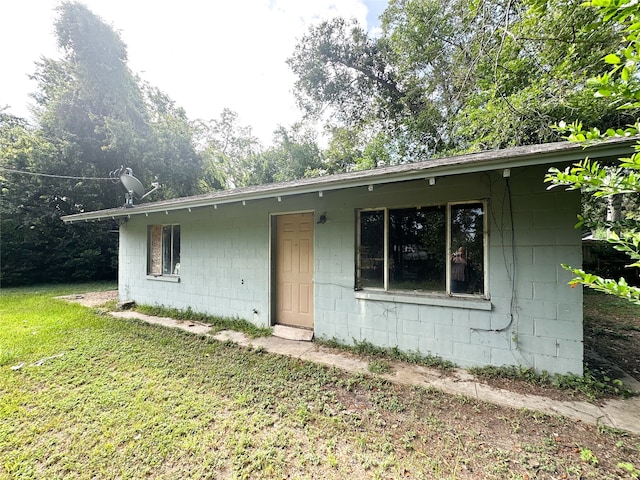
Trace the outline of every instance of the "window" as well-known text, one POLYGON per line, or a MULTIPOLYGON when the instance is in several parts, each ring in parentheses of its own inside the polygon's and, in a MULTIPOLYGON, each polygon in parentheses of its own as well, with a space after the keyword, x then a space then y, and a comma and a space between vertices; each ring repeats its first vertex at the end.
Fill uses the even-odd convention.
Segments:
POLYGON ((177 276, 180 272, 180 225, 148 225, 148 256, 147 271, 148 275, 159 276, 177 276))
POLYGON ((398 291, 443 292, 450 294, 464 294, 483 295, 485 291, 485 202, 467 203, 425 207, 362 210, 358 212, 356 289, 366 288, 398 291))

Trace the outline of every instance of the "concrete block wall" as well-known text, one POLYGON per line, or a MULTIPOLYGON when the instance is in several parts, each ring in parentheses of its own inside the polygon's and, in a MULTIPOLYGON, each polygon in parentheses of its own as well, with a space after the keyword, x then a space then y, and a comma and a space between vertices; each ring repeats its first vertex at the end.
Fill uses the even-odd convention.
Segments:
MULTIPOLYGON (((408 182, 401 185, 376 186, 371 193, 365 187, 347 193, 324 194, 329 204, 329 219, 334 224, 332 235, 342 235, 347 248, 331 251, 336 263, 343 264, 342 275, 337 282, 335 277, 325 277, 316 271, 316 285, 333 284, 331 289, 316 288, 317 310, 323 305, 330 305, 333 310, 322 312, 322 322, 316 321, 316 335, 325 338, 334 338, 345 343, 366 341, 382 347, 397 347, 403 350, 436 355, 464 366, 491 364, 491 346, 472 344, 471 333, 473 328, 491 326, 491 312, 470 310, 414 302, 410 294, 393 296, 386 300, 383 295, 374 300, 357 298, 353 289, 355 273, 355 209, 360 208, 424 206, 440 204, 445 202, 484 199, 488 197, 486 185, 480 182, 467 183, 462 179, 439 178, 435 186, 429 186, 426 181, 408 182), (334 201, 338 204, 349 203, 352 207, 334 213, 330 207, 334 201)), ((322 234, 318 229, 316 237, 322 234)))
POLYGON ((372 192, 365 187, 298 196, 219 206, 131 219, 121 230, 120 271, 121 298, 226 316, 237 316, 261 325, 272 325, 271 304, 270 215, 307 211, 328 215, 326 223, 314 225, 315 336, 348 343, 366 341, 381 347, 393 347, 442 357, 464 367, 479 365, 520 365, 553 372, 582 374, 582 299, 580 289, 570 289, 566 284, 571 276, 560 267, 560 263, 581 264, 580 234, 573 227, 580 200, 577 194, 558 191, 547 192, 543 183, 545 168, 511 169, 513 229, 505 181, 499 172, 437 178, 436 186, 429 186, 427 180, 375 186, 372 192), (408 294, 385 294, 367 298, 354 291, 356 208, 427 206, 445 202, 488 199, 488 252, 489 298, 480 306, 441 295, 438 299, 408 294), (146 278, 146 225, 155 223, 179 223, 181 227, 181 272, 179 284, 146 278))
MULTIPOLYGON (((580 198, 578 193, 558 190, 546 191, 542 182, 534 182, 531 178, 543 178, 545 169, 515 170, 511 179, 514 228, 506 221, 503 230, 495 232, 493 245, 496 250, 508 250, 511 246, 516 258, 515 285, 516 296, 512 342, 514 350, 519 356, 521 365, 530 366, 540 371, 583 373, 582 289, 570 289, 567 283, 572 276, 561 267, 561 263, 568 263, 578 267, 581 263, 581 244, 580 231, 573 228, 580 209, 580 198)), ((512 270, 512 258, 507 255, 504 263, 512 270)), ((503 206, 497 200, 494 206, 502 210, 503 206)))
POLYGON ((132 299, 141 304, 160 305, 185 310, 189 307, 194 311, 229 317, 239 317, 266 327, 269 323, 269 219, 248 207, 239 212, 235 206, 221 207, 217 210, 200 209, 145 217, 133 217, 120 231, 120 276, 119 280, 120 298, 132 299), (147 224, 181 224, 181 262, 180 279, 179 283, 146 277, 146 246, 147 224))
MULTIPOLYGON (((579 232, 573 229, 580 200, 576 192, 546 191, 543 182, 545 168, 513 169, 509 181, 512 193, 513 229, 505 181, 500 172, 438 179, 435 186, 428 186, 426 181, 376 187, 372 193, 363 188, 346 193, 325 194, 335 248, 325 253, 337 265, 342 265, 339 275, 325 275, 320 264, 316 273, 316 335, 348 343, 366 341, 382 347, 398 347, 404 350, 436 355, 465 367, 487 365, 518 365, 556 373, 583 373, 582 318, 582 298, 580 289, 572 289, 566 284, 571 277, 559 264, 581 265, 581 242, 579 232), (488 227, 489 233, 488 260, 490 311, 467 308, 462 304, 451 306, 431 305, 413 301, 408 294, 398 304, 398 295, 388 301, 355 298, 353 287, 355 269, 353 240, 355 233, 354 208, 396 207, 437 204, 449 201, 465 201, 489 198, 488 227), (351 204, 353 208, 333 209, 332 201, 338 205, 351 204)), ((320 225, 315 238, 322 238, 325 232, 320 225)), ((322 244, 318 243, 315 250, 322 259, 322 244)))

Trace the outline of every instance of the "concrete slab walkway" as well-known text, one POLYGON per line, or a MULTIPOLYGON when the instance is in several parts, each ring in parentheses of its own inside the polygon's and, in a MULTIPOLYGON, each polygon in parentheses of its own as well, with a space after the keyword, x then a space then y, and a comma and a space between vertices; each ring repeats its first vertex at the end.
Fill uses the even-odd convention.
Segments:
MULTIPOLYGON (((380 376, 392 382, 407 385, 430 386, 451 394, 459 394, 505 407, 530 409, 553 415, 558 415, 592 424, 598 424, 627 431, 640 436, 640 396, 627 399, 619 399, 607 400, 597 404, 577 401, 560 401, 534 395, 525 395, 507 390, 495 388, 477 381, 474 377, 462 369, 457 369, 451 374, 444 375, 440 371, 422 366, 396 362, 393 366, 393 373, 380 376)), ((148 316, 134 311, 111 312, 113 316, 124 318, 133 318, 149 323, 180 329, 197 334, 210 336, 219 341, 231 341, 240 345, 261 348, 271 353, 289 356, 338 368, 355 373, 368 373, 368 362, 362 358, 316 344, 274 337, 250 338, 242 333, 234 331, 221 331, 214 335, 210 334, 211 328, 204 323, 174 320, 170 318, 148 316)))

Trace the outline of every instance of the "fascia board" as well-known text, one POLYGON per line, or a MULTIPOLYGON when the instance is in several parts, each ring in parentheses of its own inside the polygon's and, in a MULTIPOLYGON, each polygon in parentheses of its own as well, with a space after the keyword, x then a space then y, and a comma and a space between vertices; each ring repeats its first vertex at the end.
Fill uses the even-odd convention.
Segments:
POLYGON ((581 145, 564 142, 555 144, 535 145, 514 149, 496 150, 439 159, 400 166, 330 176, 256 187, 256 191, 221 191, 215 193, 138 205, 131 208, 117 208, 77 214, 61 217, 65 223, 124 218, 138 215, 207 207, 245 201, 263 200, 269 198, 324 192, 430 178, 430 177, 447 176, 540 165, 564 165, 578 161, 588 156, 592 159, 624 156, 633 154, 631 147, 634 142, 630 139, 616 140, 598 143, 585 148, 581 145))

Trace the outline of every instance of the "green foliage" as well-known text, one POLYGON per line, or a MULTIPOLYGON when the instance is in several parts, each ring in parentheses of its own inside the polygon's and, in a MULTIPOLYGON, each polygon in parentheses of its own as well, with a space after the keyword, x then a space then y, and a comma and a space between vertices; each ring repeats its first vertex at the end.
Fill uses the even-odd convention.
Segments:
MULTIPOLYGON (((590 79, 588 83, 595 88, 595 96, 611 100, 609 104, 620 110, 637 110, 640 106, 640 81, 637 74, 640 44, 640 7, 633 1, 594 0, 590 4, 600 11, 604 24, 616 24, 622 27, 623 39, 616 53, 609 53, 603 57, 605 63, 612 66, 608 71, 590 79)), ((640 193, 640 143, 637 143, 633 155, 626 158, 619 158, 616 166, 602 165, 588 158, 562 171, 556 168, 550 169, 544 181, 551 183, 550 188, 562 186, 568 189, 580 189, 596 198, 604 198, 630 194, 637 198, 640 193)), ((640 268, 640 230, 638 226, 640 215, 637 210, 630 210, 626 216, 626 224, 618 225, 608 233, 607 239, 615 249, 626 253, 632 260, 628 268, 640 268)), ((640 288, 630 286, 624 278, 617 280, 607 279, 563 264, 564 269, 571 271, 575 276, 571 281, 572 286, 579 284, 629 300, 633 303, 640 304, 640 288)), ((567 140, 577 142, 595 142, 614 137, 630 137, 638 134, 640 124, 636 123, 625 128, 607 128, 603 133, 599 127, 583 128, 583 122, 577 121, 570 124, 561 121, 555 129, 566 134, 567 140)))
POLYGON ((552 375, 545 371, 539 372, 531 368, 519 366, 506 366, 500 367, 487 366, 483 367, 472 367, 468 371, 480 379, 506 379, 522 381, 533 385, 550 386, 566 391, 583 395, 592 400, 605 397, 613 396, 628 397, 634 394, 625 388, 619 379, 612 379, 602 372, 592 372, 586 368, 583 376, 572 374, 556 374, 552 375))
POLYGON ((252 337, 271 336, 271 328, 263 327, 259 327, 246 320, 235 317, 231 318, 215 316, 197 312, 195 312, 189 308, 186 310, 181 310, 173 308, 169 308, 159 305, 136 305, 136 311, 149 315, 163 317, 167 317, 179 320, 196 321, 208 324, 219 330, 228 329, 242 332, 252 337))
POLYGON ((273 133, 273 145, 264 150, 257 138, 253 136, 251 127, 240 125, 237 113, 225 108, 218 119, 198 123, 197 130, 198 142, 201 146, 204 163, 204 174, 200 180, 201 186, 204 190, 224 188, 237 188, 261 184, 287 181, 320 174, 323 168, 322 156, 314 135, 301 124, 295 124, 289 128, 279 126, 273 133))
POLYGON ((381 360, 371 360, 368 365, 368 369, 371 373, 382 374, 388 374, 393 372, 393 367, 387 361, 381 360))
POLYGON ((583 461, 591 464, 595 466, 597 466, 599 462, 599 461, 596 455, 589 449, 581 449, 580 452, 580 456, 583 461))
POLYGON ((324 159, 319 173, 326 173, 331 174, 370 169, 381 166, 397 164, 401 156, 393 144, 391 134, 380 131, 372 135, 366 127, 349 128, 343 127, 335 127, 330 129, 330 139, 329 144, 323 153, 324 159))
POLYGON ((640 469, 636 468, 631 462, 620 462, 616 465, 620 468, 624 470, 630 474, 631 478, 640 478, 640 469))
POLYGON ((622 277, 618 280, 606 279, 594 274, 588 273, 581 269, 571 267, 565 264, 561 266, 576 276, 568 283, 573 286, 583 284, 595 290, 614 295, 618 297, 626 299, 635 304, 640 305, 640 288, 628 285, 624 277, 622 277))
POLYGON ((327 156, 332 168, 372 168, 380 163, 416 161, 446 153, 489 149, 559 140, 560 135, 549 125, 559 118, 571 118, 579 111, 585 120, 597 127, 613 126, 621 128, 635 119, 636 109, 620 110, 583 87, 589 78, 597 74, 599 59, 616 47, 621 27, 614 22, 598 25, 598 13, 561 0, 510 2, 495 0, 472 3, 460 0, 391 0, 381 17, 382 31, 379 36, 369 35, 357 22, 338 18, 312 27, 296 46, 289 64, 297 78, 294 91, 300 104, 311 117, 322 120, 334 132, 343 129, 360 138, 345 145, 343 135, 339 144, 331 145, 327 156), (361 155, 371 142, 382 143, 382 150, 374 148, 369 157, 361 155))
POLYGON ((364 136, 359 130, 342 127, 330 128, 330 138, 328 146, 324 151, 325 161, 324 170, 329 174, 339 173, 349 171, 358 163, 358 159, 362 154, 363 145, 362 144, 364 136))
POLYGON ((140 163, 134 173, 144 179, 146 186, 157 181, 162 187, 153 194, 152 200, 161 200, 198 194, 203 191, 198 180, 203 176, 203 160, 196 150, 194 142, 195 132, 195 127, 186 116, 186 112, 164 93, 145 82, 140 82, 145 105, 149 120, 150 132, 145 140, 145 146, 140 163))
POLYGON ((640 170, 640 157, 634 156, 628 159, 621 159, 618 167, 604 166, 588 158, 562 171, 550 167, 546 182, 552 182, 554 186, 564 185, 571 190, 581 189, 585 192, 590 193, 596 198, 628 193, 637 193, 639 183, 638 175, 634 170, 640 170))
POLYGON ((38 126, 34 127, 19 119, 0 111, 0 180, 2 187, 1 223, 1 273, 3 285, 115 278, 117 269, 117 225, 112 222, 65 226, 60 220, 61 216, 87 211, 116 207, 124 203, 124 192, 121 186, 108 181, 109 173, 123 165, 131 168, 146 186, 156 181, 163 185, 154 195, 155 200, 199 193, 197 181, 201 170, 201 160, 195 151, 192 140, 192 129, 183 110, 177 107, 166 95, 135 77, 127 67, 126 47, 119 34, 81 3, 65 1, 58 6, 55 25, 56 37, 62 55, 60 59, 41 58, 31 79, 37 81, 38 89, 33 96, 38 126))
POLYGON ((423 85, 399 71, 393 60, 395 56, 387 37, 376 38, 369 36, 357 22, 336 18, 312 27, 296 46, 293 54, 288 62, 297 79, 294 92, 300 106, 307 114, 307 118, 324 120, 329 129, 344 128, 360 133, 365 131, 380 132, 389 136, 390 146, 399 153, 400 158, 404 160, 437 150, 442 136, 439 127, 443 121, 442 114, 423 85))
POLYGON ((469 372, 480 378, 490 379, 495 378, 514 379, 521 380, 535 384, 549 384, 549 372, 538 372, 534 369, 521 366, 505 366, 501 367, 489 366, 484 366, 482 367, 474 367, 468 368, 469 372))
POLYGON ((246 186, 251 184, 252 164, 255 157, 260 150, 260 144, 257 138, 253 136, 251 127, 240 125, 237 113, 225 108, 221 113, 219 119, 215 119, 208 122, 199 122, 197 129, 198 142, 203 150, 204 170, 200 183, 203 190, 207 190, 233 188, 246 186))
POLYGON ((591 399, 596 399, 603 396, 613 396, 628 397, 635 394, 623 386, 621 380, 612 378, 602 372, 595 372, 585 369, 583 376, 571 375, 572 374, 563 375, 555 374, 551 380, 551 384, 562 389, 580 393, 591 399))
MULTIPOLYGON (((55 139, 69 139, 78 155, 73 163, 68 159, 61 167, 67 175, 105 176, 123 163, 135 170, 140 170, 139 160, 145 148, 145 139, 150 130, 142 92, 126 63, 127 57, 125 44, 116 32, 82 4, 66 1, 57 8, 58 16, 55 23, 56 37, 63 57, 59 60, 43 59, 37 63, 36 73, 31 77, 38 82, 39 92, 34 95, 38 122, 45 133, 55 139)), ((112 185, 106 185, 106 189, 111 189, 112 185)))
POLYGON ((252 183, 259 184, 288 181, 318 175, 323 169, 322 155, 313 133, 305 129, 303 125, 299 123, 289 128, 280 126, 274 132, 272 146, 257 156, 252 183))
MULTIPOLYGON (((100 224, 79 224, 67 227, 58 219, 61 215, 75 213, 82 205, 74 204, 73 197, 90 189, 84 181, 29 175, 20 172, 56 172, 51 167, 65 162, 65 157, 69 151, 66 146, 53 143, 42 132, 31 127, 22 119, 0 112, 0 186, 1 190, 0 215, 0 281, 3 287, 20 284, 95 280, 116 278, 117 234, 111 232, 115 227, 111 221, 100 224)), ((85 201, 92 204, 93 199, 87 195, 85 201)))
POLYGON ((336 18, 312 27, 296 46, 293 55, 288 62, 294 73, 299 77, 296 83, 296 93, 299 105, 310 115, 317 116, 321 113, 325 105, 341 105, 335 112, 345 124, 353 126, 365 121, 369 115, 377 115, 377 101, 387 101, 392 110, 400 111, 404 109, 402 102, 404 96, 395 74, 387 64, 387 50, 384 42, 369 37, 357 22, 336 18))
POLYGON ((365 340, 361 341, 354 340, 352 345, 342 343, 335 339, 317 339, 313 341, 329 347, 352 352, 362 355, 373 357, 377 359, 385 359, 410 363, 447 370, 451 370, 456 367, 454 363, 429 354, 425 355, 419 352, 408 352, 401 350, 397 347, 386 348, 376 346, 365 340))
POLYGON ((549 142, 561 138, 549 125, 559 118, 571 118, 579 111, 584 119, 595 126, 621 126, 634 120, 633 112, 621 112, 584 88, 587 79, 599 72, 598 60, 617 45, 619 29, 614 25, 598 25, 598 13, 591 10, 576 7, 574 3, 561 1, 545 2, 533 0, 514 5, 497 2, 492 10, 486 2, 475 21, 493 25, 497 34, 490 36, 478 28, 470 41, 470 57, 477 65, 470 81, 475 82, 467 101, 455 119, 456 139, 462 141, 460 146, 472 150, 549 142), (493 15, 496 8, 499 13, 493 21, 486 16, 493 15))

